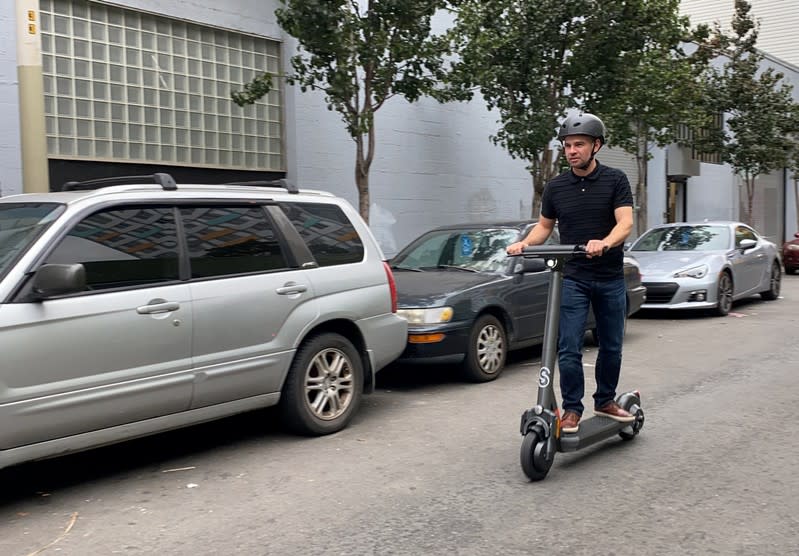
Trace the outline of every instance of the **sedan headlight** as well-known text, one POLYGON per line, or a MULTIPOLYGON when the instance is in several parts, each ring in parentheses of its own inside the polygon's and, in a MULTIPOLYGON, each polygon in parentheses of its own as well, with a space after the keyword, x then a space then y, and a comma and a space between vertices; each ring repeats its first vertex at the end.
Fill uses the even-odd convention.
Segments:
POLYGON ((788 244, 787 247, 788 250, 799 250, 799 245, 795 244, 788 244))
POLYGON ((453 308, 448 307, 442 307, 423 309, 397 309, 397 315, 406 319, 409 325, 413 325, 436 324, 449 322, 453 316, 453 308))
POLYGON ((698 279, 702 278, 706 276, 709 270, 708 265, 705 264, 690 268, 674 273, 673 276, 675 278, 684 278, 686 277, 698 279))

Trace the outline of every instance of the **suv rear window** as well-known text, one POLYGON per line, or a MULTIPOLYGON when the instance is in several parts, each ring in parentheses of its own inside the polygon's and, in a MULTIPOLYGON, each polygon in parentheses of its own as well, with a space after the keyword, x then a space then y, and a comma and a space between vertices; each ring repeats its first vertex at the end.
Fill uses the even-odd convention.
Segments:
POLYGON ((281 207, 309 248, 319 266, 329 266, 359 262, 363 260, 364 254, 363 242, 354 227, 340 207, 334 205, 318 203, 280 203, 281 207))

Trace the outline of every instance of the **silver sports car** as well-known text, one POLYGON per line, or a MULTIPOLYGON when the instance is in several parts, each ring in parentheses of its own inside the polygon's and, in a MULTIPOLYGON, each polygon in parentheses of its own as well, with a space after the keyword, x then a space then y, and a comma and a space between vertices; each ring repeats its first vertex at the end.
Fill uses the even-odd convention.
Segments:
POLYGON ((713 222, 664 224, 650 229, 633 243, 627 252, 639 262, 646 292, 646 299, 642 309, 710 309, 720 316, 728 314, 734 301, 755 294, 767 300, 777 299, 780 293, 781 273, 777 246, 761 236, 749 226, 740 222, 717 221, 713 222))

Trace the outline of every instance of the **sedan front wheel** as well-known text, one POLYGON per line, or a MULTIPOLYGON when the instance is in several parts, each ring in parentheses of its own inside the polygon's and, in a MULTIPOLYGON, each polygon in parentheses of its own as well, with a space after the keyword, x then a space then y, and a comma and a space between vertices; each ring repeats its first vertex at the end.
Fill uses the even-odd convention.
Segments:
POLYGON ((496 379, 501 373, 504 367, 507 353, 507 342, 505 330, 501 322, 492 315, 487 314, 479 317, 472 328, 467 349, 467 355, 462 368, 467 379, 474 382, 486 382, 496 379))

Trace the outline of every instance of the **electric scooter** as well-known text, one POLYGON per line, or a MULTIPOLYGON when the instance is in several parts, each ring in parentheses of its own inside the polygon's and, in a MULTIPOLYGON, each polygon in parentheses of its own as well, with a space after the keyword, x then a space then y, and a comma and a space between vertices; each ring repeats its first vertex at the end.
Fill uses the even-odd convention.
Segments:
POLYGON ((580 421, 578 432, 565 434, 560 427, 560 412, 554 390, 554 372, 557 355, 558 328, 562 290, 563 268, 566 261, 575 256, 585 256, 585 245, 541 245, 524 248, 521 254, 524 258, 543 259, 551 272, 542 351, 542 365, 538 374, 538 392, 536 405, 522 414, 520 430, 523 437, 520 455, 522 470, 532 482, 545 478, 554 461, 556 452, 573 452, 617 435, 626 440, 633 440, 644 426, 644 413, 641 407, 640 393, 636 390, 619 395, 616 400, 620 406, 635 416, 635 421, 624 423, 602 416, 594 416, 580 421))

